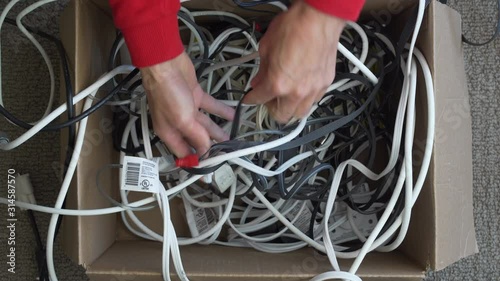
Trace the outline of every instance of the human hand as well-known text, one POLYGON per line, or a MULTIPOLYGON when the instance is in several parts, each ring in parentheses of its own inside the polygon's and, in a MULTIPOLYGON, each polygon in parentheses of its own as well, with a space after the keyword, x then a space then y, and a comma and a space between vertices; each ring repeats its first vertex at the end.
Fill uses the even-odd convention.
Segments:
POLYGON ((248 104, 265 104, 275 120, 281 123, 285 123, 293 117, 301 118, 307 115, 312 105, 323 97, 327 88, 333 81, 335 73, 337 46, 341 33, 345 25, 344 20, 325 14, 311 7, 302 1, 297 0, 290 9, 274 19, 259 44, 260 64, 259 72, 252 81, 253 90, 246 95, 244 102, 248 104))
POLYGON ((228 139, 228 135, 204 113, 200 109, 231 121, 234 116, 234 110, 220 102, 202 90, 197 81, 194 67, 186 52, 175 58, 159 64, 141 69, 144 87, 147 93, 148 103, 152 118, 154 131, 177 157, 184 157, 192 153, 191 147, 195 148, 198 155, 204 154, 211 147, 211 140, 223 141, 228 139))

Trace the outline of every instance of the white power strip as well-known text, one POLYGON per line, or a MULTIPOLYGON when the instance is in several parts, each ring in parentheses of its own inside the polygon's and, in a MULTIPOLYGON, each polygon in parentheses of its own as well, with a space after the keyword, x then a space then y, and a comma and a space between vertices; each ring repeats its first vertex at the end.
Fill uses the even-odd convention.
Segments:
MULTIPOLYGON (((350 221, 348 219, 338 227, 334 229, 330 236, 332 243, 337 244, 343 243, 355 240, 359 238, 353 229, 350 221)), ((368 237, 375 227, 378 221, 376 214, 367 215, 363 215, 355 212, 352 216, 353 221, 355 225, 364 238, 368 237)), ((333 223, 342 219, 346 217, 348 212, 348 206, 343 202, 339 202, 337 206, 337 211, 333 216, 331 220, 333 223)), ((372 208, 368 209, 371 210, 372 208)))

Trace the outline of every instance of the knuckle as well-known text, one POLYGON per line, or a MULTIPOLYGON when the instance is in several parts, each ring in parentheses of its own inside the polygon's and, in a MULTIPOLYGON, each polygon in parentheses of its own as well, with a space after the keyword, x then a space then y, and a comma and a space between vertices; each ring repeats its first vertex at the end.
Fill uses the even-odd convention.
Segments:
POLYGON ((302 98, 300 99, 307 97, 308 95, 311 91, 311 86, 307 85, 306 86, 303 82, 296 87, 296 88, 293 94, 293 96, 297 98, 302 98))
POLYGON ((195 119, 191 116, 187 114, 180 114, 176 116, 175 117, 174 124, 172 125, 178 129, 183 129, 188 128, 193 125, 194 120, 195 119))
POLYGON ((271 85, 271 90, 275 96, 283 96, 289 93, 289 83, 285 79, 279 78, 273 81, 271 85))

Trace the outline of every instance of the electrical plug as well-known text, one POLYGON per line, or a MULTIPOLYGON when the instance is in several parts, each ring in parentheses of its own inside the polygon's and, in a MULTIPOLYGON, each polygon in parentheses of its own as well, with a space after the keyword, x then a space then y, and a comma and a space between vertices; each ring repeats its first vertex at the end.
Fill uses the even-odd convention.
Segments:
POLYGON ((158 164, 158 169, 160 173, 165 173, 171 170, 176 167, 176 164, 173 156, 171 155, 166 155, 168 156, 161 157, 157 157, 153 160, 156 160, 158 164))
MULTIPOLYGON (((32 204, 36 204, 36 200, 33 193, 33 187, 30 179, 29 174, 22 174, 24 175, 17 174, 16 177, 16 198, 18 201, 32 204)), ((26 209, 20 208, 24 211, 26 209)))
POLYGON ((218 169, 213 173, 212 180, 212 184, 222 193, 223 193, 236 181, 236 177, 233 170, 229 164, 224 164, 218 169))
POLYGON ((6 144, 10 142, 9 138, 8 137, 7 133, 0 131, 0 145, 6 144))

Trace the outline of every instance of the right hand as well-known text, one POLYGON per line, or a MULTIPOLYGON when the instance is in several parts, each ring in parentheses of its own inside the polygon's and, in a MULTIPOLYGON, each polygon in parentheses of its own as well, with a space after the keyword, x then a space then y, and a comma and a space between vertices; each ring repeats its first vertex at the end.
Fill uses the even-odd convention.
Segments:
POLYGON ((327 89, 334 79, 335 73, 337 49, 339 39, 345 25, 345 20, 330 15, 317 10, 303 1, 295 1, 291 8, 274 19, 259 43, 260 65, 258 73, 252 81, 253 90, 245 96, 244 102, 250 104, 265 104, 273 118, 280 123, 286 123, 293 117, 301 119, 306 116, 314 104, 321 100, 327 89))
POLYGON ((234 116, 234 109, 222 103, 203 91, 197 81, 194 66, 185 52, 171 60, 155 65, 141 69, 144 87, 147 93, 148 103, 155 133, 177 157, 181 158, 193 153, 192 148, 200 155, 204 154, 211 146, 212 140, 221 141, 226 141, 230 137, 204 113, 200 109, 228 120, 232 120, 234 116))

